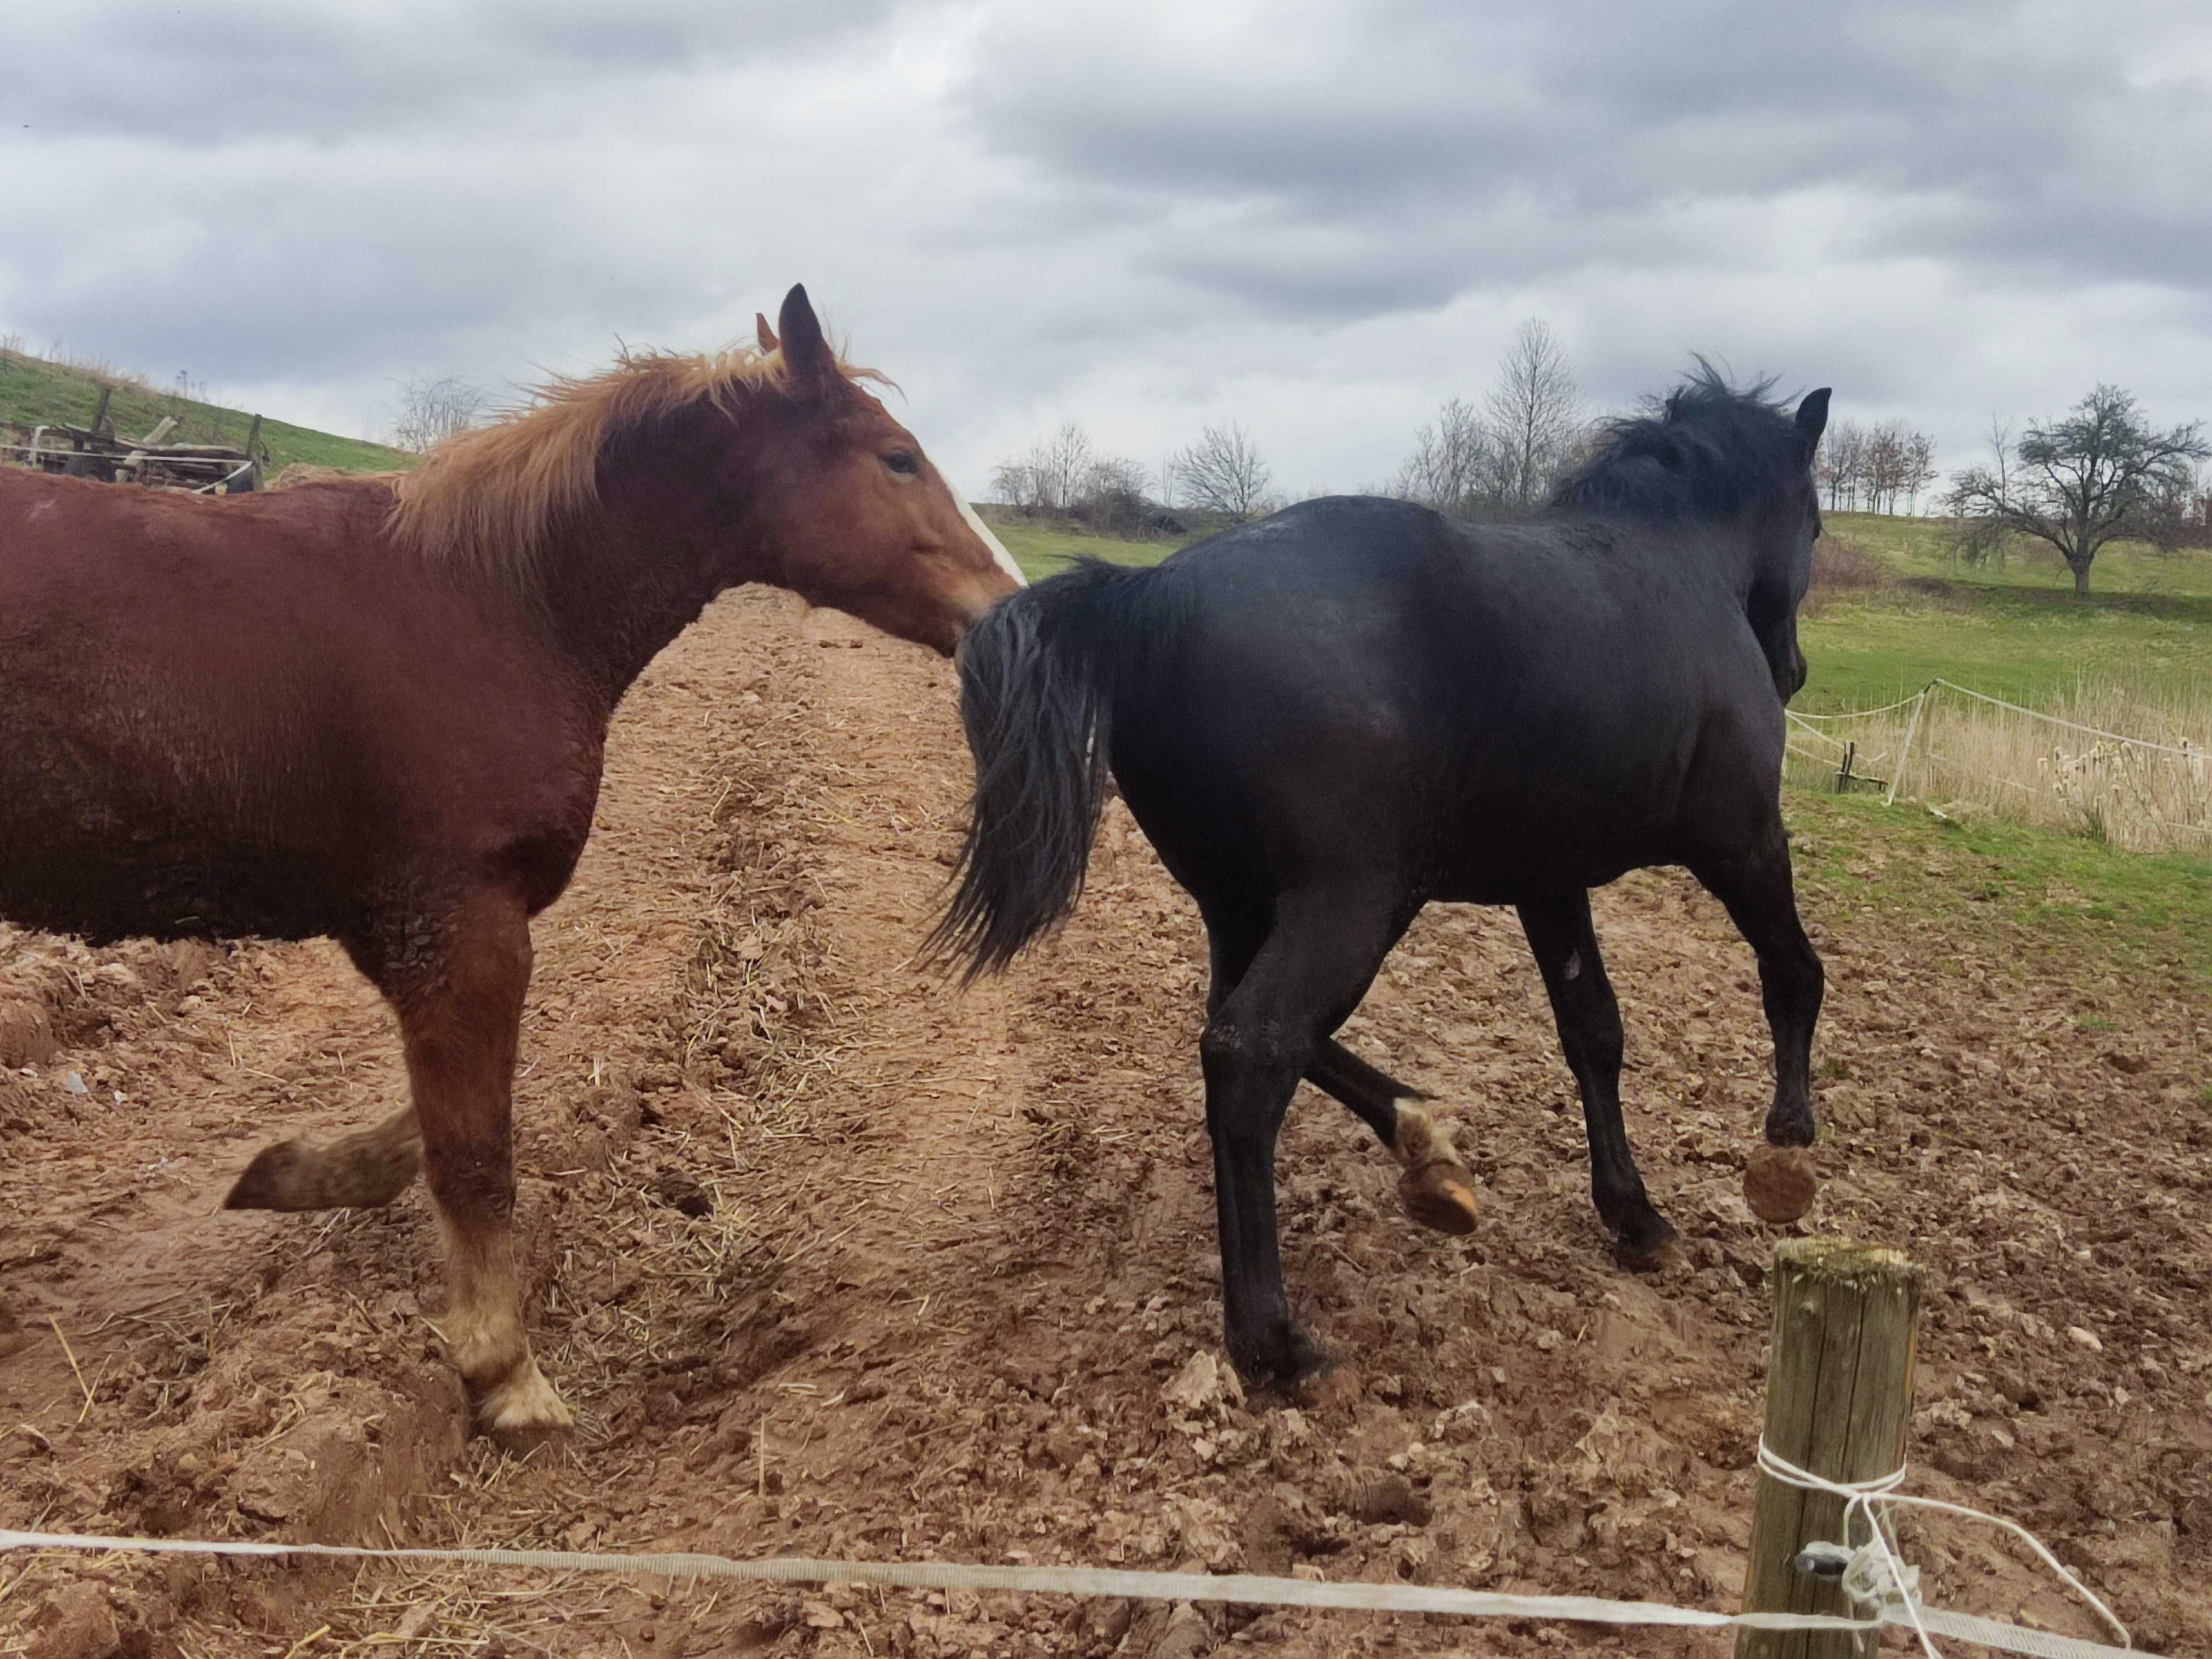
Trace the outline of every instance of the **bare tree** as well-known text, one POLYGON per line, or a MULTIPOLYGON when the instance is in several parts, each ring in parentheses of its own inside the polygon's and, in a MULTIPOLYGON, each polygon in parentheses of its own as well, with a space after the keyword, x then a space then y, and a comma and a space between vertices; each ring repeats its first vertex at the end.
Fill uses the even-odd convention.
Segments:
POLYGON ((1451 398, 1440 406, 1435 421, 1416 429, 1414 453, 1406 460, 1389 493, 1455 516, 1469 517, 1496 505, 1503 458, 1497 435, 1478 410, 1462 398, 1451 398))
POLYGON ((2099 550, 2116 538, 2132 538, 2172 546, 2171 523, 2155 509, 2161 500, 2186 490, 2193 478, 2193 465, 2212 455, 2198 422, 2187 422, 2161 432, 2150 428, 2131 393, 2108 384, 2097 386, 2058 422, 2030 424, 2013 450, 2016 466, 2007 477, 1979 467, 1960 475, 1947 501, 1972 536, 1976 521, 1994 520, 2005 528, 2045 541, 2057 550, 2074 576, 2076 596, 2089 595, 2091 567, 2099 550))
POLYGON ((1146 495, 1148 471, 1141 463, 1124 457, 1099 457, 1091 463, 1067 510, 1071 515, 1096 532, 1131 536, 1143 531, 1153 510, 1146 495))
POLYGON ((1868 434, 1856 422, 1847 419, 1830 422, 1825 433, 1816 475, 1820 486, 1826 491, 1829 511, 1854 510, 1857 505, 1857 495, 1865 470, 1868 434))
POLYGON ((1051 438, 1034 440, 1025 453, 997 463, 993 471, 993 493, 1000 501, 1032 514, 1060 514, 1068 512, 1082 497, 1084 486, 1095 463, 1091 440, 1079 422, 1066 421, 1051 438))
POLYGON ((480 423, 491 407, 491 398, 485 388, 456 376, 413 378, 399 382, 400 409, 390 434, 391 447, 417 454, 480 423))
POLYGON ((1505 505, 1519 511, 1531 511, 1540 506, 1572 454, 1581 429, 1580 394, 1565 346, 1544 321, 1532 318, 1521 325, 1501 368, 1499 382, 1486 399, 1488 422, 1498 449, 1505 505))
POLYGON ((1905 434, 1904 482, 1907 495, 1907 513, 1917 514, 1918 493, 1940 476, 1933 462, 1935 446, 1932 435, 1917 429, 1909 429, 1905 434))
POLYGON ((1206 426, 1199 441, 1174 457, 1174 469, 1183 501, 1201 509, 1219 512, 1242 522, 1264 511, 1272 472, 1240 424, 1232 422, 1222 427, 1206 426))
POLYGON ((1914 511, 1918 493, 1937 476, 1933 465, 1934 439, 1894 418, 1869 428, 1846 420, 1832 423, 1824 437, 1815 477, 1830 511, 1897 512, 1901 499, 1914 511))

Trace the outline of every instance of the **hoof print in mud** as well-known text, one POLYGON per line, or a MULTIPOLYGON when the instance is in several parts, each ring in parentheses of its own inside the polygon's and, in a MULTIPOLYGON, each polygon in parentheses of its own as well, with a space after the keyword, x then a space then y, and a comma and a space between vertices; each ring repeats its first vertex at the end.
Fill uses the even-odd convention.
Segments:
POLYGON ((1365 1395, 1365 1388, 1359 1373, 1349 1365, 1332 1363, 1307 1376, 1291 1391, 1295 1404, 1304 1410, 1317 1412, 1352 1406, 1365 1395))
POLYGON ((1753 1151, 1745 1168, 1743 1188, 1747 1205, 1759 1219, 1779 1225, 1800 1220, 1813 1208, 1820 1184, 1809 1148, 1762 1145, 1753 1151))

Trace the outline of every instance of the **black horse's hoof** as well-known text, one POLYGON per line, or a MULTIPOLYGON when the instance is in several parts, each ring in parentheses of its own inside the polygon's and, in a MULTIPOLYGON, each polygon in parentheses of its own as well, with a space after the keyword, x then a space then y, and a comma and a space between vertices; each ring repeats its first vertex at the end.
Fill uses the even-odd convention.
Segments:
POLYGON ((1614 1229, 1614 1255, 1620 1266, 1632 1272, 1653 1272, 1666 1267, 1677 1253, 1679 1234, 1674 1227, 1652 1209, 1614 1229))
POLYGON ((1288 1389, 1328 1369, 1332 1357, 1294 1322, 1285 1318, 1250 1334, 1230 1336, 1227 1343, 1233 1365, 1248 1385, 1288 1389))

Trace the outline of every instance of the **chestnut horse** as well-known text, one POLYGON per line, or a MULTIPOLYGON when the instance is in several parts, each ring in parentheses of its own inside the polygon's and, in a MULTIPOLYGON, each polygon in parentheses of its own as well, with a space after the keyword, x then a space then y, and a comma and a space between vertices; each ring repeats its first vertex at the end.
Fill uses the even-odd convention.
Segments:
POLYGON ((512 1245, 511 1081, 532 951, 529 921, 564 890, 591 829, 609 720, 633 678, 725 588, 767 581, 943 653, 1021 577, 1010 559, 853 369, 830 350, 802 289, 793 288, 759 350, 629 356, 607 374, 552 385, 522 414, 446 443, 410 475, 323 483, 232 500, 170 495, 9 470, 0 475, 0 915, 31 927, 89 936, 334 938, 397 1012, 411 1086, 411 1109, 337 1146, 266 1148, 229 1195, 231 1206, 295 1209, 389 1200, 413 1177, 418 1142, 447 1241, 450 1307, 441 1332, 489 1431, 524 1439, 573 1420, 532 1357, 522 1324, 512 1245))

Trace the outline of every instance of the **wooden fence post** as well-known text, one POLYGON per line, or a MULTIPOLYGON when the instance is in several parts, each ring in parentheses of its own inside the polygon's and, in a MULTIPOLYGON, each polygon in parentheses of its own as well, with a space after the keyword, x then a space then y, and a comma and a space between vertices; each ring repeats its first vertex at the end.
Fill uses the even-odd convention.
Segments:
MULTIPOLYGON (((1921 1272, 1897 1250, 1830 1239, 1787 1240, 1777 1249, 1772 1275, 1774 1307, 1764 1430, 1765 1442, 1779 1457, 1813 1474, 1847 1484, 1877 1479, 1901 1466, 1911 1407, 1921 1272)), ((1808 1541, 1826 1540, 1856 1546, 1866 1540, 1863 1523, 1843 1537, 1843 1498, 1789 1486, 1762 1472, 1758 1481, 1743 1610, 1850 1614, 1850 1603, 1834 1583, 1797 1571, 1793 1559, 1808 1541)), ((1735 1659, 1857 1659, 1877 1651, 1874 1636, 1745 1630, 1739 1632, 1735 1659)))

